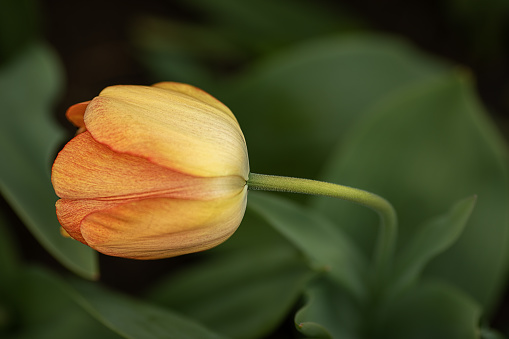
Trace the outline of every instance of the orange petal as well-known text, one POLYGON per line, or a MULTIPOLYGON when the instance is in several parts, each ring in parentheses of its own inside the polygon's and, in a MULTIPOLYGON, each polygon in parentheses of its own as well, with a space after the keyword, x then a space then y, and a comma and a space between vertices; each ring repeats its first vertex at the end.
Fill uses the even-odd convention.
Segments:
POLYGON ((52 181, 56 193, 60 198, 71 199, 100 199, 105 200, 142 198, 157 196, 186 199, 211 199, 238 194, 245 185, 245 180, 237 176, 205 178, 195 177, 177 172, 155 164, 146 159, 130 155, 115 152, 94 140, 89 132, 84 132, 71 140, 58 155, 54 163, 52 171, 52 181))
POLYGON ((87 107, 90 102, 90 101, 80 103, 76 104, 69 107, 66 113, 66 115, 67 119, 77 127, 81 128, 85 128, 84 117, 85 112, 87 107))
POLYGON ((109 209, 96 212, 88 215, 83 221, 81 227, 81 233, 89 246, 105 254, 115 256, 137 259, 154 259, 165 258, 205 250, 220 244, 233 234, 242 220, 246 205, 247 187, 239 194, 229 198, 206 201, 196 201, 161 198, 141 200, 119 205, 109 209))
POLYGON ((95 139, 117 151, 131 154, 146 158, 157 164, 191 175, 208 177, 237 175, 247 179, 249 170, 246 144, 241 130, 231 111, 207 94, 189 85, 171 83, 173 84, 158 84, 152 87, 140 86, 113 86, 105 89, 88 106, 84 119, 87 128, 95 139))
POLYGON ((69 236, 87 245, 88 245, 81 233, 80 226, 83 219, 92 212, 101 211, 99 210, 110 208, 120 203, 120 201, 110 201, 86 200, 81 200, 59 199, 56 204, 56 213, 60 224, 69 236))

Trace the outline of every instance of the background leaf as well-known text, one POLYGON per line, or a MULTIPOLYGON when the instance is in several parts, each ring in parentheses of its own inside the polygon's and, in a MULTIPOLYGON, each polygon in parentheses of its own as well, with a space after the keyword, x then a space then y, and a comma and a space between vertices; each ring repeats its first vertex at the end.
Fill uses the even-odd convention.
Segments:
POLYGON ((315 269, 326 272, 334 278, 337 282, 345 287, 358 298, 366 297, 366 280, 368 265, 365 259, 347 237, 333 224, 326 219, 310 210, 290 201, 272 194, 256 192, 249 192, 249 207, 254 210, 265 219, 268 223, 282 234, 307 256, 315 269))
POLYGON ((74 280, 71 285, 78 293, 69 292, 72 298, 90 314, 106 326, 126 338, 138 339, 162 338, 218 339, 222 337, 209 330, 197 322, 170 311, 155 306, 102 288, 96 283, 74 280))
MULTIPOLYGON (((440 277, 461 288, 489 310, 497 298, 507 271, 508 221, 508 173, 505 149, 497 132, 485 117, 472 92, 470 83, 460 74, 455 72, 410 86, 382 102, 373 105, 372 109, 351 133, 349 139, 340 147, 332 158, 323 179, 368 190, 383 196, 393 203, 399 215, 400 223, 399 245, 407 243, 418 230, 423 221, 443 211, 443 206, 450 205, 461 197, 478 194, 478 203, 463 233, 455 245, 433 261, 425 272, 425 276, 440 277)), ((376 229, 376 220, 361 209, 337 203, 325 198, 315 198, 314 206, 337 223, 367 252, 372 247, 376 229), (367 225, 371 225, 373 231, 367 232, 367 225)))
POLYGON ((472 212, 477 198, 475 196, 460 201, 451 208, 448 213, 442 216, 434 218, 419 229, 404 246, 401 252, 397 254, 394 272, 394 280, 391 284, 391 290, 397 291, 416 281, 427 263, 433 258, 454 244, 463 231, 472 212))
POLYGON ((3 164, 0 168, 0 190, 6 199, 41 244, 64 265, 78 274, 90 278, 97 277, 96 253, 80 243, 61 236, 54 206, 56 197, 50 182, 50 167, 58 144, 62 141, 63 132, 51 118, 49 110, 62 86, 61 70, 54 54, 48 47, 42 44, 36 44, 27 49, 22 56, 5 65, 0 71, 0 155, 3 164))
POLYGON ((225 244, 211 251, 199 261, 161 280, 149 293, 149 299, 160 305, 172 308, 203 323, 209 327, 232 338, 261 338, 275 330, 286 317, 301 295, 308 282, 316 273, 308 268, 304 259, 292 245, 273 230, 260 218, 248 210, 240 228, 225 244))
POLYGON ((48 271, 40 268, 21 266, 19 274, 16 280, 16 285, 10 291, 10 295, 15 301, 12 314, 13 318, 11 325, 5 332, 0 332, 0 337, 8 339, 29 339, 33 338, 44 339, 64 338, 69 336, 79 339, 95 338, 100 339, 117 339, 121 337, 111 331, 94 319, 75 303, 66 291, 68 289, 62 281, 48 271))
POLYGON ((428 338, 447 339, 474 339, 479 338, 479 324, 481 313, 480 305, 450 285, 437 282, 428 282, 416 286, 397 302, 393 304, 388 318, 383 321, 384 330, 371 336, 379 338, 410 339, 424 339, 428 338))
POLYGON ((507 338, 499 332, 495 330, 488 328, 481 328, 481 338, 484 339, 502 339, 507 338))
POLYGON ((306 293, 306 304, 299 310, 295 316, 295 323, 300 332, 311 338, 333 338, 350 339, 361 338, 363 316, 359 304, 354 301, 351 296, 325 276, 313 282, 309 287, 306 293))
POLYGON ((205 88, 229 106, 236 115, 244 132, 248 145, 252 172, 311 178, 315 178, 337 143, 341 142, 354 123, 363 118, 367 108, 393 92, 430 77, 440 74, 449 68, 445 65, 421 54, 402 41, 381 35, 369 34, 350 34, 322 38, 293 46, 262 60, 246 72, 222 87, 217 85, 205 88))

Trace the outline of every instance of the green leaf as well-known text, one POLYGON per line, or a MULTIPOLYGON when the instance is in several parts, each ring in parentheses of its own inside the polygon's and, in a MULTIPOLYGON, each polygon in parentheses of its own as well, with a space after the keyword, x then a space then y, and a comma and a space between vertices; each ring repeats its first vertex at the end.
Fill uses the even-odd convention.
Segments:
POLYGON ((391 287, 392 291, 397 291, 415 282, 429 261, 453 245, 463 231, 472 212, 477 198, 475 196, 470 198, 464 199, 454 205, 447 214, 433 219, 422 226, 404 247, 402 251, 397 255, 394 272, 394 280, 391 287))
POLYGON ((156 285, 150 293, 150 297, 155 303, 173 308, 181 313, 198 320, 218 332, 233 338, 257 338, 264 337, 280 325, 303 292, 307 282, 316 274, 309 269, 297 250, 256 215, 248 211, 240 227, 231 239, 224 244, 204 255, 204 259, 176 273, 171 274, 156 285))
POLYGON ((162 338, 218 339, 223 337, 216 334, 195 321, 165 309, 105 289, 94 283, 83 281, 73 280, 71 284, 75 292, 70 291, 71 297, 91 315, 109 328, 125 338, 139 339, 162 338))
POLYGON ((41 268, 31 267, 23 267, 17 283, 10 291, 10 295, 16 299, 13 326, 0 334, 1 338, 24 339, 38 338, 37 339, 71 338, 84 339, 90 338, 101 339, 119 339, 118 335, 108 329, 93 318, 74 302, 68 292, 69 287, 60 279, 48 271, 41 268))
POLYGON ((50 182, 50 166, 58 144, 62 141, 63 132, 50 117, 50 107, 61 87, 61 70, 54 54, 48 47, 42 44, 37 44, 28 49, 17 59, 0 69, 0 156, 3 164, 0 168, 0 190, 6 199, 33 234, 46 249, 65 266, 84 277, 93 278, 97 275, 96 253, 79 242, 62 237, 59 231, 60 227, 55 214, 55 205, 56 197, 50 182))
POLYGON ((361 309, 348 293, 343 290, 338 288, 337 284, 324 277, 313 282, 309 287, 306 293, 306 303, 297 313, 295 317, 295 323, 298 330, 308 337, 315 338, 335 338, 348 339, 361 338, 360 334, 363 318, 361 309))
POLYGON ((217 86, 204 88, 227 104, 237 116, 248 143, 250 159, 254 172, 309 178, 315 178, 336 144, 343 139, 354 123, 363 119, 366 109, 389 94, 447 70, 445 66, 420 54, 410 46, 399 40, 381 35, 351 34, 342 36, 327 37, 296 45, 272 56, 255 65, 246 73, 223 88, 217 86))
POLYGON ((486 328, 482 327, 480 331, 481 335, 480 339, 504 339, 507 337, 497 331, 490 328, 486 328))
POLYGON ((366 292, 365 287, 367 264, 365 259, 338 227, 320 215, 315 213, 310 209, 299 205, 289 200, 270 194, 255 192, 250 192, 249 199, 249 207, 255 211, 261 216, 273 227, 286 237, 310 259, 315 269, 328 272, 336 281, 343 285, 358 298, 364 297, 366 292))
MULTIPOLYGON (((371 191, 388 199, 396 208, 400 221, 399 245, 408 243, 424 221, 442 212, 445 206, 449 206, 460 198, 474 194, 478 196, 477 205, 465 230, 455 244, 429 264, 424 275, 440 277, 461 288, 489 309, 500 293, 507 270, 507 256, 509 216, 508 165, 505 147, 499 135, 476 100, 469 81, 459 73, 453 72, 409 87, 376 104, 357 127, 353 128, 348 139, 334 154, 322 179, 371 191)), ((367 252, 372 248, 377 229, 377 220, 363 209, 333 202, 329 199, 316 197, 314 206, 334 221, 341 225, 346 233, 367 252)))
POLYGON ((383 318, 377 323, 371 323, 366 316, 366 310, 353 301, 349 295, 345 293, 329 280, 325 279, 318 279, 309 287, 305 306, 298 311, 295 318, 296 326, 304 335, 314 338, 331 338, 352 339, 369 338, 414 339, 437 338, 460 339, 477 338, 479 331, 478 325, 481 314, 481 308, 475 301, 451 286, 443 283, 433 282, 418 284, 407 290, 384 309, 383 318))
POLYGON ((372 334, 368 337, 399 339, 475 339, 479 338, 479 324, 481 313, 480 305, 455 288, 447 284, 436 282, 430 282, 417 285, 396 302, 392 304, 387 318, 383 320, 383 332, 372 334))
POLYGON ((95 283, 88 282, 74 278, 68 282, 49 272, 38 268, 27 270, 20 282, 20 288, 15 292, 18 298, 21 329, 13 332, 11 338, 59 338, 71 336, 75 338, 150 338, 194 338, 198 339, 221 338, 197 323, 180 315, 105 289, 95 283))

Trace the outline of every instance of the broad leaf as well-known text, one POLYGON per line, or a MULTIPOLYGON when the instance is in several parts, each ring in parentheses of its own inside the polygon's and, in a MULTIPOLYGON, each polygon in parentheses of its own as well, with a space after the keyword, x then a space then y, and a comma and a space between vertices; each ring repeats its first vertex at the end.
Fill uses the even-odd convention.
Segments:
POLYGON ((107 327, 126 338, 138 339, 163 338, 217 339, 222 338, 195 321, 170 311, 130 297, 102 288, 96 283, 73 280, 69 292, 71 297, 91 315, 107 327))
POLYGON ((355 247, 339 228, 318 214, 291 201, 272 194, 265 194, 258 192, 250 192, 249 199, 249 207, 255 211, 261 216, 273 227, 287 238, 309 258, 316 269, 327 272, 339 283, 345 287, 358 298, 363 298, 366 292, 365 285, 367 265, 364 257, 357 251, 355 247))
POLYGON ((351 296, 324 276, 310 285, 306 294, 306 303, 297 313, 295 317, 295 323, 298 330, 308 337, 313 338, 333 338, 350 339, 361 338, 360 334, 362 329, 363 315, 361 311, 361 307, 353 300, 351 296))
POLYGON ((499 332, 490 328, 481 328, 480 332, 481 334, 481 339, 506 339, 506 336, 499 332))
MULTIPOLYGON (((329 181, 368 190, 383 196, 393 203, 398 213, 400 221, 399 245, 403 245, 409 242, 425 220, 437 215, 460 198, 474 194, 478 196, 477 205, 464 231, 456 243, 448 250, 433 260, 425 271, 425 276, 441 277, 464 290, 483 305, 490 308, 498 296, 507 272, 507 247, 509 243, 509 201, 507 156, 503 142, 474 97, 469 79, 455 72, 410 86, 378 103, 374 102, 371 111, 365 114, 365 119, 352 129, 347 140, 332 157, 323 179, 329 181)), ((314 206, 342 227, 349 236, 367 252, 372 248, 376 232, 376 219, 362 209, 335 202, 330 199, 317 197, 314 206)))
POLYGON ((286 175, 314 179, 336 144, 343 139, 354 123, 363 118, 366 108, 393 92, 447 70, 445 66, 420 54, 402 41, 380 35, 352 34, 341 36, 327 37, 296 45, 270 57, 255 65, 246 73, 223 88, 216 86, 205 88, 230 107, 237 117, 246 137, 253 171, 257 173, 286 175))
POLYGON ((454 205, 447 214, 433 219, 420 228, 417 232, 404 247, 402 251, 397 255, 394 273, 394 278, 391 288, 393 291, 397 291, 415 282, 427 263, 433 258, 447 249, 452 246, 461 234, 465 227, 473 209, 476 201, 476 196, 462 200, 454 205))
POLYGON ((59 278, 47 271, 40 268, 23 267, 16 286, 10 290, 10 294, 16 301, 14 324, 10 329, 0 334, 1 338, 16 339, 29 339, 33 338, 44 339, 65 338, 70 337, 78 339, 117 339, 121 337, 108 329, 88 314, 79 306, 75 302, 68 292, 68 287, 59 278))
POLYGON ((63 132, 51 118, 51 106, 61 88, 61 70, 53 52, 47 47, 41 44, 37 44, 28 49, 17 59, 5 65, 0 70, 0 155, 2 162, 0 169, 0 190, 6 199, 29 229, 44 247, 63 264, 80 275, 90 278, 97 276, 96 253, 89 248, 76 241, 64 238, 60 234, 54 206, 56 197, 50 182, 50 167, 58 144, 62 141, 63 132))
POLYGON ((396 302, 391 305, 391 310, 387 312, 388 317, 383 320, 381 325, 382 329, 380 332, 368 332, 368 337, 375 338, 408 339, 475 339, 479 338, 479 323, 482 311, 480 305, 460 291, 447 284, 435 282, 416 285, 396 302))

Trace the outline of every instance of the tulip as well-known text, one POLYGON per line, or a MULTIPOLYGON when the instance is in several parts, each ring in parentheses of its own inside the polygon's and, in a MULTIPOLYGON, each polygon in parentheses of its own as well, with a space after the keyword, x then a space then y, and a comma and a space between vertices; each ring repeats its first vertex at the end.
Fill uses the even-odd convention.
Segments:
POLYGON ((56 204, 57 217, 66 234, 102 253, 114 256, 139 259, 157 259, 206 250, 223 242, 233 234, 242 220, 246 206, 249 169, 246 143, 236 118, 226 106, 208 94, 190 85, 168 82, 164 82, 149 86, 113 86, 105 89, 91 101, 73 105, 67 112, 68 119, 78 127, 80 132, 66 144, 55 160, 52 170, 52 182, 59 199, 56 204))

